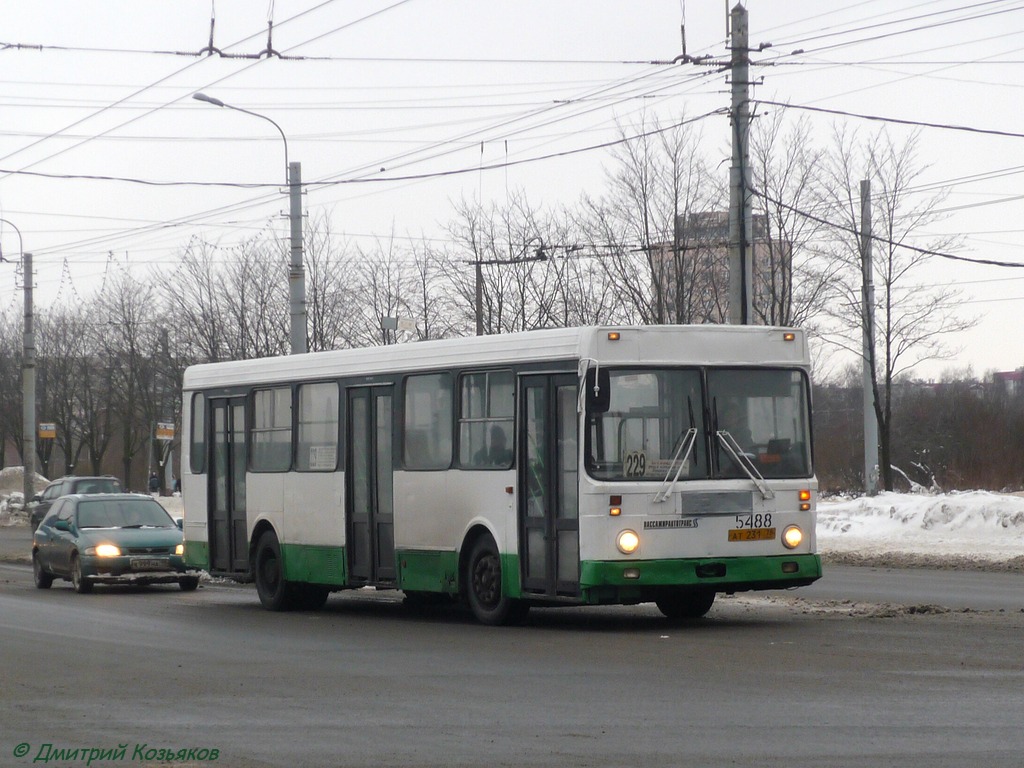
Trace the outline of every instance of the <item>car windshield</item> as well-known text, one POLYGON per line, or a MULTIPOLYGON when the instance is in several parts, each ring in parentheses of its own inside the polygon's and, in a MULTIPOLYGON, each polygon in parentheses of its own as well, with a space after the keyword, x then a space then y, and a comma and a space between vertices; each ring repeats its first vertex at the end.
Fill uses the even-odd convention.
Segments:
POLYGON ((120 482, 113 478, 97 478, 77 482, 74 486, 74 492, 84 494, 115 493, 121 492, 120 482))
POLYGON ((157 502, 145 499, 126 499, 114 500, 107 499, 92 501, 81 501, 78 506, 78 528, 124 528, 147 527, 171 527, 175 525, 167 513, 157 502))

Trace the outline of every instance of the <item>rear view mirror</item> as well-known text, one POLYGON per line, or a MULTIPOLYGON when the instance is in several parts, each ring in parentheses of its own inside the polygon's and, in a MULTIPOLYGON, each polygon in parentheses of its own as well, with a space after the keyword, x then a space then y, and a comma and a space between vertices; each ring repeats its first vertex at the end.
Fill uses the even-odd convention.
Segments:
POLYGON ((71 532, 71 528, 70 523, 66 520, 58 520, 53 523, 53 528, 57 530, 67 532, 71 532))
POLYGON ((610 406, 610 377, 607 370, 598 370, 595 375, 595 369, 589 369, 585 379, 587 410, 592 413, 606 413, 610 406))

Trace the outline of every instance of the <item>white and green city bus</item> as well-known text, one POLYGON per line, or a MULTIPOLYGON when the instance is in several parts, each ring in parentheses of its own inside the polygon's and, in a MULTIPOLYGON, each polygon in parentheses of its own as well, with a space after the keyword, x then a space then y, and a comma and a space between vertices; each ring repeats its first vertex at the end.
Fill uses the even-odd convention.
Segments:
POLYGON ((321 608, 330 591, 369 587, 403 590, 408 599, 462 598, 481 622, 499 624, 520 620, 530 606, 655 603, 671 619, 705 615, 717 594, 808 585, 822 575, 815 548, 816 484, 812 462, 808 347, 800 330, 746 326, 648 326, 571 328, 199 365, 185 371, 183 423, 189 435, 182 456, 186 561, 215 575, 253 581, 267 609, 321 608))

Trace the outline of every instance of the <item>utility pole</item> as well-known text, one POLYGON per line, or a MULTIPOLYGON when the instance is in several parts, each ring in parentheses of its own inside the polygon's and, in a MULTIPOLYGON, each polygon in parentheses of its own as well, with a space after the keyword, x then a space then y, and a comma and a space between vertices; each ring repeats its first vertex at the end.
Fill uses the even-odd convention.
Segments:
POLYGON ((749 102, 750 97, 748 31, 748 13, 742 5, 738 4, 731 10, 731 90, 732 164, 730 168, 729 249, 729 323, 748 325, 752 322, 752 275, 753 271, 751 194, 748 188, 749 160, 749 102))
POLYGON ((875 404, 874 373, 874 292, 873 282, 871 205, 870 180, 861 180, 860 185, 861 219, 860 248, 863 281, 862 292, 863 378, 864 468, 865 493, 872 496, 878 493, 879 468, 878 449, 878 422, 875 404))
POLYGON ((35 459, 36 447, 36 389, 35 366, 35 346, 33 324, 33 273, 31 253, 23 253, 24 302, 23 353, 23 464, 24 477, 23 481, 24 503, 26 509, 34 494, 35 459))
POLYGON ((475 264, 475 328, 477 336, 483 336, 483 286, 482 261, 478 258, 475 264))
POLYGON ((301 162, 291 162, 288 167, 290 214, 291 258, 289 272, 290 320, 290 345, 292 354, 308 352, 306 336, 307 327, 306 320, 306 304, 303 256, 303 235, 301 201, 301 162))

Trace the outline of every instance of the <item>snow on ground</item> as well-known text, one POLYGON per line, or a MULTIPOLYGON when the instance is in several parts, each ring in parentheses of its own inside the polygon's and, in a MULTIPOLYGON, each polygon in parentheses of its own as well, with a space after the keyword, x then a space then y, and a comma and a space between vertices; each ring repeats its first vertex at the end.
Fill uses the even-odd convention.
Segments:
MULTIPOLYGON (((817 549, 827 561, 895 566, 904 565, 931 565, 943 567, 990 567, 1024 571, 1024 495, 972 491, 932 495, 925 493, 882 493, 872 497, 822 499, 818 502, 817 549)), ((0 470, 0 525, 24 524, 25 517, 10 507, 9 501, 20 500, 21 467, 0 470)), ((160 501, 173 517, 185 516, 181 497, 161 497, 160 501)))
POLYGON ((1024 495, 971 491, 936 494, 881 493, 873 497, 821 500, 818 506, 817 544, 822 556, 835 562, 872 563, 891 565, 960 565, 966 567, 988 563, 1015 570, 1024 570, 1024 495))

